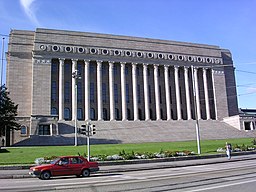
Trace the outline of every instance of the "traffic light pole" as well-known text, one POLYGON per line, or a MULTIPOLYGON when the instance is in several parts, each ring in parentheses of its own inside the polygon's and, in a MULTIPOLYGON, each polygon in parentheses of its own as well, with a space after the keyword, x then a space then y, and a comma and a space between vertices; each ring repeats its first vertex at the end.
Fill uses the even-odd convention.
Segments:
POLYGON ((87 136, 87 160, 90 161, 90 136, 87 136))

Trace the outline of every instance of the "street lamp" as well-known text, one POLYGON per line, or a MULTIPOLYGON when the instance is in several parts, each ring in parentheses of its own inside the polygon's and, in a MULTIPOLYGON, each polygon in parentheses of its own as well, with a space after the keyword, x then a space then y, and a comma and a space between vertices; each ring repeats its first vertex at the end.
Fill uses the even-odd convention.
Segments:
POLYGON ((194 108, 195 113, 196 125, 196 134, 197 142, 198 154, 201 154, 200 139, 199 123, 197 111, 198 110, 197 107, 197 102, 199 102, 196 92, 197 91, 199 91, 195 89, 195 76, 194 67, 193 65, 191 66, 192 72, 192 76, 193 92, 194 108))
POLYGON ((74 70, 76 71, 72 72, 72 78, 76 79, 75 80, 75 96, 74 100, 75 98, 75 102, 74 106, 75 104, 74 108, 75 106, 74 115, 74 119, 75 135, 75 144, 73 145, 77 146, 77 83, 78 79, 81 79, 81 77, 79 73, 78 74, 78 70, 74 70))

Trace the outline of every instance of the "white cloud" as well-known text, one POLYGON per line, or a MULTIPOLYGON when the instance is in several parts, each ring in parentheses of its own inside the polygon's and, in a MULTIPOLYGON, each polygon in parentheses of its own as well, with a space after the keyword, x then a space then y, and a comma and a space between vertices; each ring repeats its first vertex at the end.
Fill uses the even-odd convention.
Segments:
POLYGON ((35 10, 33 6, 32 7, 33 3, 37 0, 20 0, 20 3, 24 10, 26 14, 33 23, 37 26, 39 26, 40 25, 37 19, 35 14, 35 10))
POLYGON ((256 93, 256 87, 249 87, 251 88, 247 88, 247 93, 256 93))

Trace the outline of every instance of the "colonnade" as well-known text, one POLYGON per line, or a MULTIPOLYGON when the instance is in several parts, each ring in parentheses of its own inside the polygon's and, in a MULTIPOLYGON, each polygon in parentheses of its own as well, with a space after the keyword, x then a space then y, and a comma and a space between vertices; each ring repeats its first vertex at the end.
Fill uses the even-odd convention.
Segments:
MULTIPOLYGON (((190 66, 186 66, 180 67, 181 66, 164 65, 164 95, 166 107, 166 120, 171 120, 172 118, 170 82, 169 72, 170 67, 174 67, 174 79, 176 104, 177 120, 183 120, 181 101, 181 97, 185 97, 186 107, 186 120, 189 120, 193 118, 193 107, 192 103, 193 99, 193 93, 191 93, 191 76, 189 78, 189 72, 192 76, 192 71, 194 71, 194 88, 192 90, 196 99, 197 117, 201 120, 201 108, 199 84, 198 73, 198 68, 194 68, 190 66), (181 95, 179 71, 182 67, 183 71, 184 85, 185 94, 181 95)), ((137 70, 138 64, 136 63, 114 62, 109 60, 108 65, 108 81, 109 103, 109 120, 111 121, 116 120, 115 113, 114 86, 114 65, 120 64, 121 94, 121 110, 122 116, 121 120, 127 120, 126 84, 125 69, 126 65, 131 65, 132 92, 133 110, 133 121, 139 120, 139 113, 137 91, 137 70)), ((84 86, 84 120, 90 120, 90 76, 89 71, 90 61, 84 60, 84 76, 83 80, 84 86)), ((59 120, 64 120, 64 63, 65 59, 60 58, 59 61, 58 81, 59 85, 59 91, 58 110, 59 120)), ((97 120, 103 120, 102 84, 102 61, 96 61, 96 69, 97 74, 96 78, 97 86, 96 88, 97 92, 97 120)), ((145 64, 139 64, 143 66, 143 80, 144 110, 143 108, 145 120, 151 120, 150 114, 149 91, 148 70, 149 64, 143 63, 145 64)), ((159 89, 159 65, 153 64, 154 91, 155 105, 155 120, 161 120, 160 90, 159 89)), ((207 68, 202 68, 203 74, 203 83, 204 103, 206 119, 211 119, 211 117, 208 88, 207 68)), ((74 119, 77 107, 75 101, 76 95, 75 84, 76 79, 72 77, 72 86, 71 90, 72 94, 72 119, 74 119)), ((78 59, 72 59, 72 72, 76 71, 78 59)))

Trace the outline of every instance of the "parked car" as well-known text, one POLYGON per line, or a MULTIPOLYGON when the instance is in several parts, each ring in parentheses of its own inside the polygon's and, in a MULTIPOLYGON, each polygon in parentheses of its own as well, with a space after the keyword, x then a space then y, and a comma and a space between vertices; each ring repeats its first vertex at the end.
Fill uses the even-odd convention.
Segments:
POLYGON ((78 177, 82 176, 86 177, 90 176, 90 173, 99 171, 98 163, 96 162, 91 162, 81 156, 63 156, 53 160, 50 164, 41 165, 35 166, 30 168, 29 174, 37 177, 40 179, 46 180, 50 178, 51 177, 60 176, 71 175, 75 175, 78 177))

